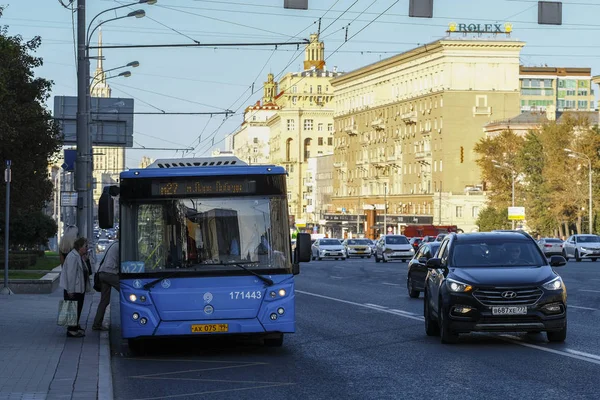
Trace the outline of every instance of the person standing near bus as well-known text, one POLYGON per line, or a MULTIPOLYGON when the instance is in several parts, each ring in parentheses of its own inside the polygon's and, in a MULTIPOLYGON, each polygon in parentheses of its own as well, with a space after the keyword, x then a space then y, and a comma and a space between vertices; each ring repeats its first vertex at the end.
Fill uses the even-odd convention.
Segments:
POLYGON ((101 296, 92 327, 93 330, 108 330, 108 328, 103 326, 103 321, 106 308, 110 304, 111 290, 113 287, 118 291, 120 291, 120 287, 118 275, 119 257, 119 233, 117 233, 115 242, 110 245, 106 251, 105 255, 100 264, 96 273, 99 274, 99 278, 101 283, 101 296))
POLYGON ((67 327, 67 337, 81 337, 85 336, 84 330, 79 324, 79 322, 87 288, 89 284, 89 279, 87 279, 87 268, 85 264, 85 257, 87 256, 88 244, 88 240, 82 237, 75 240, 71 251, 67 255, 63 264, 60 277, 60 285, 64 290, 64 300, 77 301, 77 324, 72 326, 67 327))
POLYGON ((60 264, 63 265, 67 256, 73 248, 74 243, 78 236, 78 227, 71 225, 65 227, 64 233, 60 241, 59 248, 59 252, 60 264))

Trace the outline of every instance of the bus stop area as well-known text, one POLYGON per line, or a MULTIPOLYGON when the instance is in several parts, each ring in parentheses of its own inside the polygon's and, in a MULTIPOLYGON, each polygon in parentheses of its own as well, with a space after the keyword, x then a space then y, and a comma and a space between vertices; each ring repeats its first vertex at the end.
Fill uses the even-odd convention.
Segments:
MULTIPOLYGON (((93 321, 101 293, 88 293, 86 297, 80 323, 85 330, 86 336, 82 338, 67 338, 65 328, 56 324, 59 300, 64 296, 61 288, 50 294, 19 294, 0 297, 0 332, 2 332, 2 347, 3 362, 0 368, 0 400, 77 399, 112 399, 112 379, 110 371, 110 349, 108 332, 91 330, 93 321)), ((104 323, 110 314, 108 308, 104 323)))

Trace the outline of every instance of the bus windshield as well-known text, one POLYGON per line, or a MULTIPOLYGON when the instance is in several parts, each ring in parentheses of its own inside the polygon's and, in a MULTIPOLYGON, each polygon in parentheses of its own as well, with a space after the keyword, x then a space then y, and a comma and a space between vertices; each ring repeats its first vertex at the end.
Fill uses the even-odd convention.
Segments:
POLYGON ((265 273, 291 273, 288 222, 285 197, 238 197, 170 199, 122 204, 121 221, 121 273, 153 273, 177 271, 209 272, 213 273, 221 271, 225 274, 240 269, 231 264, 238 263, 249 269, 261 270, 265 273))

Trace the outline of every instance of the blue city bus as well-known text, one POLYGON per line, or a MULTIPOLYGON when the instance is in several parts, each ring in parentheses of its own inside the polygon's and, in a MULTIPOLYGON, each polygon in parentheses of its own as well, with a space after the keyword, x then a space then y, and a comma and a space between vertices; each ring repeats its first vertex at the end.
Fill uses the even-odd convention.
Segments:
POLYGON ((299 263, 310 260, 310 235, 300 233, 293 256, 291 247, 287 200, 286 171, 283 167, 268 165, 249 165, 234 157, 217 156, 213 158, 158 160, 147 168, 129 170, 120 174, 120 186, 106 189, 99 203, 100 227, 112 225, 112 196, 119 194, 120 264, 120 302, 121 332, 133 352, 139 351, 145 339, 153 337, 208 335, 256 334, 262 336, 267 346, 282 346, 285 333, 295 332, 294 275, 299 274, 299 263))

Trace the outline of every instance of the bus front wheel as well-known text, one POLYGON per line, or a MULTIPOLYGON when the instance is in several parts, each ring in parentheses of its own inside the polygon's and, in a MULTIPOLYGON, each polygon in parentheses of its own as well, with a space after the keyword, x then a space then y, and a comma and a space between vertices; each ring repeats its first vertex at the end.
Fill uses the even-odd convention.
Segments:
POLYGON ((264 344, 269 347, 282 347, 283 343, 284 336, 283 333, 282 333, 275 336, 271 336, 264 339, 264 344))

